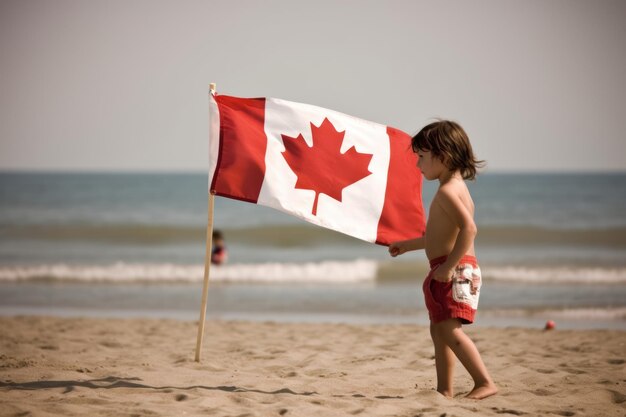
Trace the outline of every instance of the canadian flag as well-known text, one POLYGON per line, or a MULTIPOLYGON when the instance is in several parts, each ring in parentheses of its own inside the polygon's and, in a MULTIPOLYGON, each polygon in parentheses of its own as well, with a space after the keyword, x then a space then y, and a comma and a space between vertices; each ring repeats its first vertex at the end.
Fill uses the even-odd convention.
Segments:
POLYGON ((271 98, 241 98, 211 94, 209 110, 209 193, 271 207, 285 212, 320 226, 341 232, 366 241, 387 245, 393 242, 423 235, 425 229, 424 212, 421 200, 422 175, 416 165, 417 159, 411 148, 409 135, 396 129, 319 107, 271 98))

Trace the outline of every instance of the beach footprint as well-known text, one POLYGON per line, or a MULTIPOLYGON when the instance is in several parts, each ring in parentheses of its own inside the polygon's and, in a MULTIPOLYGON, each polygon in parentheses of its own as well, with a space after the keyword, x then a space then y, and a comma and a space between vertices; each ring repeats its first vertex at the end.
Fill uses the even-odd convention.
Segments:
POLYGON ((503 414, 518 415, 518 416, 527 414, 528 413, 521 411, 512 409, 504 408, 500 408, 494 407, 492 408, 496 414, 503 414))
POLYGON ((612 397, 612 402, 615 404, 621 404, 625 402, 626 402, 626 395, 617 391, 613 390, 607 390, 611 393, 612 397))
POLYGON ((550 396, 556 394, 553 392, 542 388, 534 390, 530 391, 528 391, 532 394, 538 396, 550 396))

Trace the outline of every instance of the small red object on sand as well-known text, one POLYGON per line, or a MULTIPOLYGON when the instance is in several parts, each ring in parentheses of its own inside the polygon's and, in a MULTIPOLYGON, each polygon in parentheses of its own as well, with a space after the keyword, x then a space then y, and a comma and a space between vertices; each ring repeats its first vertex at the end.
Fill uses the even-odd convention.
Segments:
POLYGON ((554 321, 550 320, 548 320, 545 325, 545 330, 550 330, 554 329, 556 325, 554 321))

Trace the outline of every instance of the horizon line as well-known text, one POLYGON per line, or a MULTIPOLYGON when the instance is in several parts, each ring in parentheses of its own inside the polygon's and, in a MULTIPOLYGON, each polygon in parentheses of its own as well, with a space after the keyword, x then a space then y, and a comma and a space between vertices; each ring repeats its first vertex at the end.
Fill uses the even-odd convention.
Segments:
MULTIPOLYGON (((187 170, 183 169, 94 169, 72 168, 0 168, 0 174, 94 174, 131 174, 144 175, 146 174, 197 175, 201 174, 208 175, 208 170, 192 169, 187 170)), ((577 170, 573 169, 558 170, 540 169, 534 170, 502 169, 486 170, 477 174, 480 175, 503 174, 506 175, 572 175, 570 174, 582 175, 586 174, 595 175, 626 174, 626 168, 621 169, 581 169, 577 170)))

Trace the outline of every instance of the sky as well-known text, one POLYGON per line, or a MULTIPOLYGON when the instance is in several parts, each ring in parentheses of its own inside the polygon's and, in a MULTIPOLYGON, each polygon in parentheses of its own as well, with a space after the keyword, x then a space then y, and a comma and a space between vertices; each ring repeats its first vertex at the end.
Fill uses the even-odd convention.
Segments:
POLYGON ((487 160, 487 172, 514 172, 625 171, 626 163, 626 1, 616 0, 369 1, 365 0, 267 1, 54 0, 0 0, 0 170, 105 171, 207 171, 208 156, 208 84, 214 81, 220 94, 248 97, 273 97, 321 106, 414 133, 437 117, 453 119, 465 127, 478 158, 487 160))

